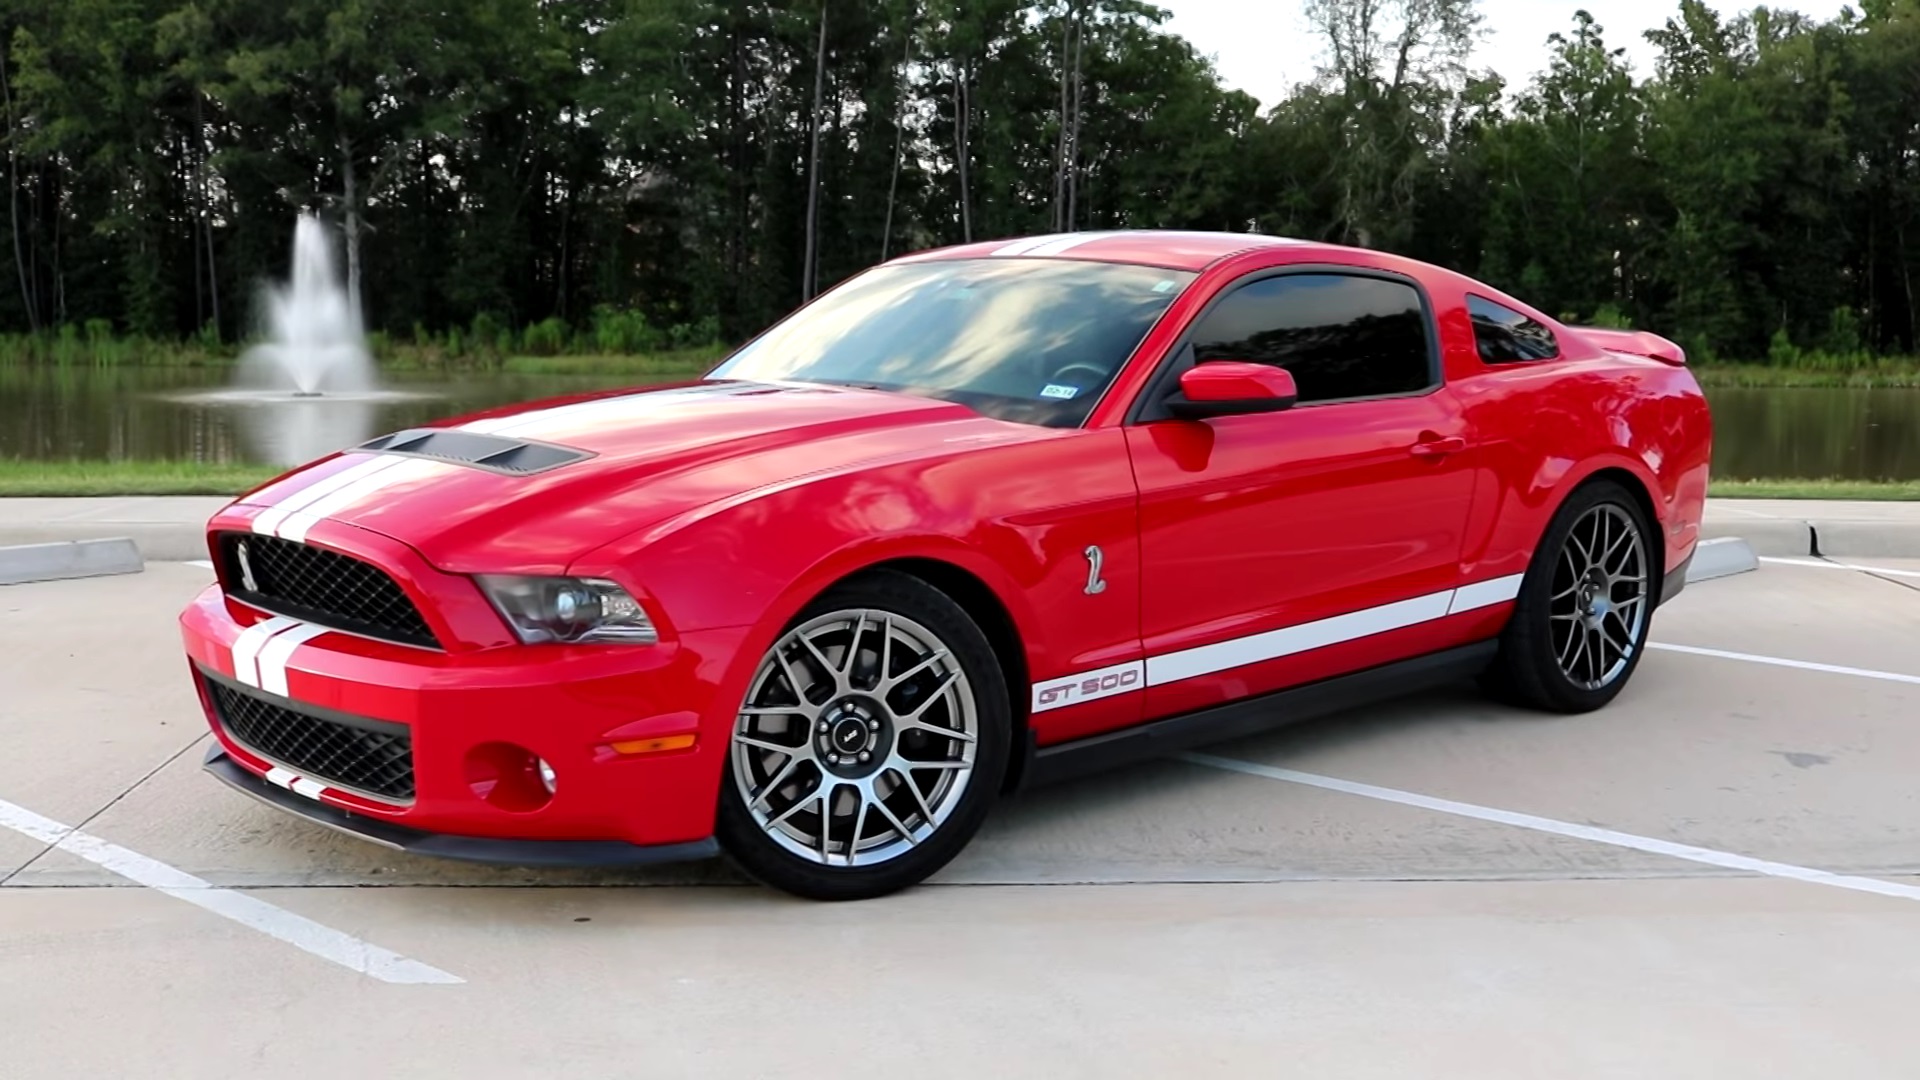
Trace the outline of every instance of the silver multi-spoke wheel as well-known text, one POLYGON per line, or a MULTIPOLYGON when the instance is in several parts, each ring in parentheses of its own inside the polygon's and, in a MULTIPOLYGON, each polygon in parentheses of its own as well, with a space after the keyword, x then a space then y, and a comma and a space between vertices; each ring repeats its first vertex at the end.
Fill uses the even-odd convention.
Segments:
POLYGON ((1588 691, 1607 688, 1627 670, 1641 642, 1648 611, 1651 579, 1646 549, 1637 523, 1618 504, 1602 503, 1587 510, 1573 525, 1555 566, 1548 606, 1552 648, 1561 670, 1575 686, 1588 691))
POLYGON ((896 858, 926 841, 959 806, 974 772, 980 722, 973 686, 948 645, 922 623, 895 612, 844 609, 813 618, 783 635, 760 663, 737 719, 730 756, 736 787, 753 821, 778 845, 795 856, 830 867, 871 867, 896 858))

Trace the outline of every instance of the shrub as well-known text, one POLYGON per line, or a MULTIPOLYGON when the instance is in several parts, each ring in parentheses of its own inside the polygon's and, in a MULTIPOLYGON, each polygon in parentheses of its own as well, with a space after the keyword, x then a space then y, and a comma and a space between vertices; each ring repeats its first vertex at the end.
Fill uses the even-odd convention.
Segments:
POLYGON ((467 346, 476 355, 496 349, 505 322, 492 312, 481 311, 474 316, 468 329, 467 346))
POLYGON ((549 318, 526 328, 524 336, 525 351, 534 356, 550 357, 560 355, 566 351, 570 335, 567 323, 557 318, 549 318))
POLYGON ((618 309, 610 305, 600 305, 595 308, 592 328, 593 344, 597 351, 606 355, 631 355, 651 352, 659 349, 662 343, 662 335, 647 320, 642 312, 618 309))
POLYGON ((1625 330, 1632 329, 1632 322, 1617 304, 1609 302, 1600 306, 1595 312, 1589 322, 1593 327, 1625 330))
POLYGON ((1769 363, 1775 366, 1789 367, 1801 363, 1803 352, 1794 345, 1784 327, 1775 331, 1770 342, 1768 356, 1769 363))
POLYGON ((1862 347, 1859 318, 1852 308, 1843 306, 1833 310, 1830 315, 1828 334, 1823 346, 1825 351, 1836 354, 1848 355, 1861 353, 1862 347))
POLYGON ((717 317, 708 316, 694 322, 676 325, 669 334, 671 346, 675 349, 682 350, 710 346, 716 344, 720 339, 720 332, 717 317))

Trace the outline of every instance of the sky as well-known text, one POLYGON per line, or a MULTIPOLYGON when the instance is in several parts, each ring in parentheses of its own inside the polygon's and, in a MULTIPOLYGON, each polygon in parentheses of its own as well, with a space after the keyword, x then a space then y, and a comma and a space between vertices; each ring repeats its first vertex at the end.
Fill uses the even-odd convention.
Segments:
MULTIPOLYGON (((1212 56, 1227 86, 1249 92, 1268 107, 1283 98, 1292 85, 1310 78, 1321 59, 1319 46, 1306 28, 1299 0, 1154 0, 1157 5, 1173 13, 1169 28, 1192 42, 1201 53, 1212 56)), ((1651 75, 1654 50, 1642 35, 1679 11, 1679 0, 1480 0, 1486 34, 1473 61, 1477 68, 1491 67, 1506 77, 1509 88, 1518 89, 1547 64, 1549 34, 1572 27, 1574 12, 1584 7, 1596 16, 1610 46, 1625 49, 1638 76, 1651 75)), ((1845 0, 1770 0, 1768 7, 1802 12, 1823 19, 1837 15, 1845 0)), ((1709 0, 1726 16, 1752 8, 1759 0, 1709 0)))

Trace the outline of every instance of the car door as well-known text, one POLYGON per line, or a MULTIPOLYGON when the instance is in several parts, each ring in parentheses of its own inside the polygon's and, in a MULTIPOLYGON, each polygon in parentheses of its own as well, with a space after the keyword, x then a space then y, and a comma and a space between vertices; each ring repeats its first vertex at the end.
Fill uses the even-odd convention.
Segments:
POLYGON ((1442 379, 1431 305, 1415 281, 1395 275, 1336 268, 1257 274, 1228 287, 1203 311, 1135 408, 1126 434, 1140 494, 1142 613, 1149 718, 1184 712, 1458 644, 1448 618, 1474 482, 1469 431, 1442 379), (1161 406, 1185 366, 1212 360, 1251 361, 1287 368, 1299 388, 1299 403, 1288 411, 1197 420, 1175 419, 1161 406))

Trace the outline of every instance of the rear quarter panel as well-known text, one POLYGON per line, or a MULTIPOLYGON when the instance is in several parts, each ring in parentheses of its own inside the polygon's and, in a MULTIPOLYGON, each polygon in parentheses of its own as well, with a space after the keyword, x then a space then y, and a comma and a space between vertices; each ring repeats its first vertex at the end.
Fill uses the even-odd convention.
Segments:
POLYGON ((1664 570, 1673 570, 1689 557, 1699 537, 1708 483, 1712 428, 1708 406, 1695 378, 1685 367, 1605 350, 1527 305, 1482 286, 1446 274, 1433 283, 1448 378, 1478 439, 1476 492, 1462 566, 1470 579, 1523 573, 1559 504, 1578 486, 1603 470, 1620 470, 1637 478, 1649 494, 1663 541, 1664 570), (1553 327, 1562 347, 1562 359, 1525 364, 1487 365, 1480 360, 1465 302, 1469 291, 1526 313, 1553 327))

